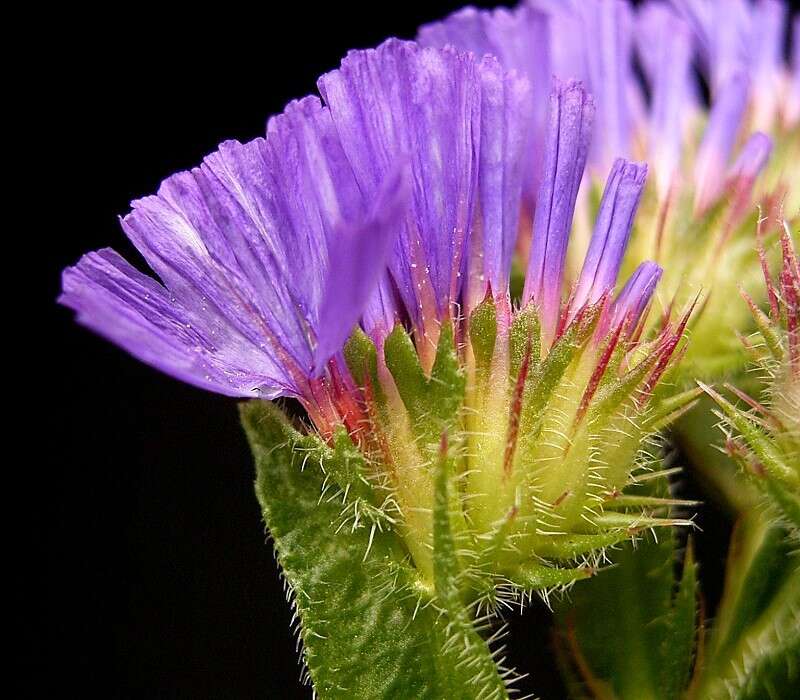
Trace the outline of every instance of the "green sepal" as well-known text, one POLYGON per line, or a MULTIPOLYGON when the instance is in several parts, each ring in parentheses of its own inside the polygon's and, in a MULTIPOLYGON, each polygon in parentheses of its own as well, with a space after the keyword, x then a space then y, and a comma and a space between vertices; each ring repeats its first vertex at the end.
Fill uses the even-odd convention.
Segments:
POLYGON ((603 508, 606 510, 614 510, 628 508, 634 508, 661 509, 679 506, 695 506, 699 504, 698 501, 651 496, 645 496, 624 494, 610 499, 603 502, 603 508))
POLYGON ((344 356, 347 366, 356 382, 362 386, 366 385, 368 379, 374 388, 379 388, 377 376, 377 352, 373 342, 360 327, 356 327, 344 347, 344 356))
POLYGON ((568 560, 605 549, 630 540, 636 531, 628 530, 614 530, 614 531, 597 534, 571 534, 560 536, 554 535, 537 545, 537 552, 542 556, 557 559, 568 560))
POLYGON ((628 530, 638 530, 647 528, 664 527, 670 527, 676 525, 690 526, 692 520, 654 517, 638 512, 633 513, 608 511, 593 518, 593 523, 603 529, 616 528, 624 528, 628 530))
POLYGON ((510 372, 510 376, 515 379, 518 375, 526 354, 530 347, 530 366, 535 367, 539 364, 541 353, 541 333, 539 313, 534 304, 530 304, 514 315, 509 332, 510 372))
MULTIPOLYGON (((618 549, 606 553, 612 565, 591 580, 582 583, 573 590, 571 605, 564 605, 558 612, 563 669, 568 680, 578 678, 583 682, 569 684, 572 697, 584 697, 600 690, 603 696, 623 700, 676 700, 683 696, 692 667, 697 636, 696 619, 697 585, 693 557, 686 555, 680 583, 675 580, 674 567, 677 546, 673 529, 654 537, 648 532, 635 544, 627 543, 618 549), (586 686, 591 686, 592 691, 586 694, 586 686)), ((646 483, 649 496, 667 498, 666 485, 654 480, 646 483)))
POLYGON ((456 352, 452 325, 447 323, 442 326, 436 355, 429 379, 425 374, 412 339, 399 323, 386 339, 384 346, 385 359, 410 418, 412 427, 429 445, 438 444, 438 439, 442 432, 451 428, 458 415, 463 402, 466 380, 456 352))
POLYGON ((578 581, 590 578, 597 572, 594 568, 589 566, 567 567, 548 566, 538 562, 529 561, 522 564, 508 572, 506 576, 514 585, 526 591, 543 591, 568 586, 578 581))
POLYGON ((738 432, 757 457, 768 475, 793 488, 800 488, 800 479, 797 472, 788 465, 779 451, 768 436, 743 412, 711 388, 701 383, 700 385, 719 406, 724 416, 738 432))
POLYGON ((600 305, 588 308, 583 317, 572 322, 552 347, 547 355, 529 375, 524 392, 520 423, 520 433, 528 443, 535 442, 538 433, 541 416, 552 395, 568 368, 584 348, 588 339, 593 332, 600 315, 600 305))
POLYGON ((489 369, 494 351, 497 333, 497 315, 494 300, 488 296, 474 310, 470 316, 469 335, 478 372, 485 376, 489 369))
MULTIPOLYGON (((276 406, 255 400, 241 405, 241 418, 257 465, 256 492, 299 618, 304 661, 317 694, 322 700, 364 698, 401 700, 409 697, 437 700, 447 697, 475 697, 475 669, 454 663, 459 649, 447 647, 453 636, 453 626, 471 625, 470 619, 453 621, 449 613, 434 605, 433 593, 421 584, 399 536, 375 526, 354 529, 338 527, 341 503, 320 497, 327 474, 332 473, 336 452, 315 437, 302 435, 294 430, 276 406)), ((489 667, 498 675, 485 641, 472 627, 473 654, 480 655, 484 675, 489 667)), ((481 681, 494 689, 498 681, 481 676, 481 681)), ((504 690, 485 697, 506 698, 504 690)))
MULTIPOLYGON (((718 503, 723 504, 734 517, 739 513, 745 513, 753 509, 759 502, 760 496, 757 490, 747 479, 743 479, 738 466, 725 452, 722 432, 718 426, 719 420, 714 411, 715 404, 709 396, 702 396, 697 405, 677 420, 672 429, 672 435, 689 460, 696 475, 702 480, 704 489, 718 503)), ((741 386, 741 381, 737 380, 737 385, 741 386)))
POLYGON ((589 413, 589 422, 608 418, 620 407, 622 403, 631 397, 636 389, 643 381, 649 371, 654 367, 658 360, 658 356, 653 353, 641 361, 621 377, 607 384, 598 391, 589 413))
POLYGON ((656 432, 666 428, 697 405, 699 399, 704 393, 700 387, 696 387, 667 397, 655 403, 643 426, 646 431, 656 432))
POLYGON ((759 332, 763 338, 765 346, 774 360, 779 361, 783 359, 785 353, 782 345, 781 338, 775 327, 774 323, 763 311, 753 304, 748 304, 759 332))

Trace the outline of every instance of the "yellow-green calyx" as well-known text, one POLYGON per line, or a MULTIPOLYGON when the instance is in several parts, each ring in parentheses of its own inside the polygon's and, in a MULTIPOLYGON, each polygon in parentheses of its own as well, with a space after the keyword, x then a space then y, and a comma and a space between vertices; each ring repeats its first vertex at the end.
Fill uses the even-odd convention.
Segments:
POLYGON ((339 428, 332 441, 340 446, 346 442, 363 458, 363 469, 378 511, 392 514, 379 525, 398 530, 424 588, 434 589, 437 500, 446 499, 446 512, 465 589, 473 600, 485 596, 488 603, 502 583, 513 589, 549 590, 592 575, 604 548, 635 537, 641 530, 682 522, 669 517, 669 508, 681 502, 647 496, 638 485, 665 472, 653 470, 656 432, 691 405, 699 390, 668 396, 660 381, 678 351, 688 314, 643 340, 640 327, 608 326, 608 299, 584 307, 571 318, 564 316, 553 344, 542 343, 537 308, 513 309, 508 296, 487 297, 465 321, 443 323, 431 370, 424 370, 413 336, 398 324, 378 348, 363 332, 355 332, 345 350, 346 361, 358 390, 361 419, 354 428, 339 428))

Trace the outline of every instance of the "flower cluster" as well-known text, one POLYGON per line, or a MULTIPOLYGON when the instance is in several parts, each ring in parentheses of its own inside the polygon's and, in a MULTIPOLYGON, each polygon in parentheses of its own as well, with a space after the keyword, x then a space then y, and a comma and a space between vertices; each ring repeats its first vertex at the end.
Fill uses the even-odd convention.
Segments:
POLYGON ((293 103, 269 122, 266 136, 246 144, 226 142, 197 169, 168 178, 155 196, 135 202, 122 227, 164 284, 138 271, 110 249, 88 254, 64 275, 62 302, 78 311, 78 320, 157 368, 195 385, 234 396, 300 399, 320 439, 331 446, 356 445, 378 507, 371 510, 371 524, 397 528, 424 585, 433 579, 432 546, 436 474, 443 467, 452 483, 453 519, 469 574, 502 578, 527 589, 565 584, 591 573, 591 567, 557 568, 653 526, 675 522, 658 511, 672 504, 622 492, 648 469, 646 440, 694 399, 696 392, 663 397, 660 380, 678 354, 689 310, 646 333, 649 305, 662 271, 654 262, 643 262, 616 294, 617 278, 648 173, 645 165, 619 158, 612 164, 581 270, 573 283, 566 273, 572 219, 592 142, 595 103, 580 82, 554 82, 538 139, 542 166, 532 180, 529 128, 533 108, 528 78, 503 69, 497 58, 391 40, 374 50, 352 52, 318 83, 324 103, 313 96, 293 103), (537 182, 525 287, 518 302, 510 296, 511 267, 518 231, 525 227, 524 192, 537 182))

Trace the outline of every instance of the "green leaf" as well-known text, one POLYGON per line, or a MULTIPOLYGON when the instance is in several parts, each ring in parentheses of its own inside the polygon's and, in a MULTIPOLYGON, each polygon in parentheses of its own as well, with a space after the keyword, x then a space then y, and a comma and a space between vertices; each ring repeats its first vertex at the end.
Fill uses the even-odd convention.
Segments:
POLYGON ((721 659, 712 659, 701 679, 693 698, 699 700, 729 700, 733 698, 771 698, 776 700, 795 697, 800 659, 798 655, 797 636, 800 625, 800 572, 796 570, 786 579, 761 616, 748 627, 730 653, 721 659))
POLYGON ((698 591, 697 568, 690 539, 684 559, 682 578, 673 602, 673 607, 667 618, 665 634, 660 651, 661 661, 661 686, 665 698, 680 698, 688 684, 691 673, 697 635, 697 595, 698 591))
POLYGON ((757 622, 788 577, 794 574, 795 566, 790 558, 791 548, 784 529, 763 522, 757 513, 738 522, 731 540, 728 558, 724 593, 717 615, 709 652, 709 663, 715 662, 716 657, 727 660, 731 652, 750 626, 757 622))
POLYGON ((241 405, 241 417, 257 466, 256 492, 284 574, 290 587, 299 621, 304 660, 319 698, 371 698, 382 699, 474 697, 483 689, 487 698, 506 698, 505 691, 485 641, 476 632, 470 619, 453 621, 449 612, 436 605, 432 592, 422 585, 400 540, 393 532, 365 518, 357 528, 339 528, 341 501, 320 497, 327 476, 337 471, 345 476, 354 465, 333 467, 338 452, 313 437, 297 433, 273 404, 255 401, 241 405), (480 667, 454 662, 461 649, 452 645, 454 625, 471 638, 471 659, 480 660, 480 667))

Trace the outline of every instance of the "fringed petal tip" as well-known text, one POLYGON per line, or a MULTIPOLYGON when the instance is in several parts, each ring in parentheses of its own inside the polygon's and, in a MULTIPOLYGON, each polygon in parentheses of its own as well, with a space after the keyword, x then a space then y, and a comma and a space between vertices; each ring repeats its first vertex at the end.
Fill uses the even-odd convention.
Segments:
POLYGON ((271 363, 265 356, 257 363, 260 350, 245 343, 230 343, 224 334, 224 324, 203 322, 203 317, 194 310, 186 307, 154 279, 136 270, 111 248, 105 248, 83 256, 76 265, 66 268, 62 274, 62 292, 58 299, 59 303, 75 311, 78 322, 119 346, 144 363, 191 385, 225 395, 248 398, 271 398, 294 391, 285 376, 268 377, 248 369, 253 366, 269 367, 271 363))

